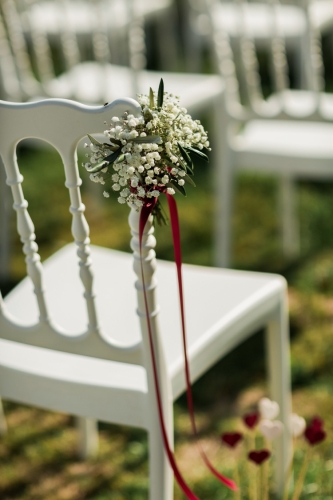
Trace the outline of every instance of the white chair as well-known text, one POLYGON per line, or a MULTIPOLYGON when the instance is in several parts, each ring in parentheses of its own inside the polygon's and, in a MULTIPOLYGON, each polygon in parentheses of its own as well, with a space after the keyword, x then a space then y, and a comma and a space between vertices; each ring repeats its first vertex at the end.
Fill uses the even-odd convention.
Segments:
MULTIPOLYGON (((71 101, 52 99, 26 104, 0 102, 0 121, 7 124, 0 137, 0 153, 6 169, 7 183, 12 189, 18 230, 26 257, 28 275, 0 304, 0 393, 3 398, 52 410, 66 412, 86 418, 145 428, 149 434, 150 500, 169 500, 173 497, 172 476, 163 448, 156 408, 141 277, 138 232, 139 214, 132 209, 129 217, 134 255, 89 245, 89 231, 80 194, 80 180, 76 157, 77 144, 86 133, 101 133, 104 120, 128 110, 134 114, 141 112, 138 103, 130 99, 118 100, 104 107, 90 107, 71 101), (32 223, 23 192, 23 180, 15 154, 17 143, 28 136, 48 141, 60 154, 64 165, 66 184, 69 193, 74 243, 66 246, 41 264, 32 223)), ((281 406, 280 418, 285 423, 287 431, 277 444, 276 479, 280 490, 290 456, 290 437, 288 433, 288 417, 290 413, 290 389, 286 287, 284 279, 276 275, 235 271, 184 265, 185 308, 187 312, 189 357, 193 382, 218 360, 258 329, 267 328, 267 350, 271 395, 281 406)), ((158 363, 164 413, 170 441, 173 441, 172 403, 185 389, 175 266, 169 262, 155 261, 153 226, 149 219, 143 237, 143 262, 150 315, 158 363)), ((110 220, 110 231, 116 222, 110 220)))
MULTIPOLYGON (((263 98, 256 48, 253 38, 243 29, 243 36, 237 37, 238 56, 235 56, 229 34, 216 21, 215 8, 219 8, 216 2, 208 0, 208 12, 212 28, 212 41, 219 70, 224 79, 226 87, 224 98, 224 113, 220 117, 220 125, 215 125, 220 131, 221 148, 224 152, 222 165, 218 172, 216 180, 218 193, 216 223, 216 264, 229 267, 231 255, 231 220, 235 174, 237 170, 254 170, 270 172, 282 180, 280 188, 283 248, 286 256, 292 258, 299 253, 299 232, 297 219, 294 181, 301 178, 323 180, 333 178, 332 160, 333 156, 332 136, 333 128, 333 96, 323 92, 324 84, 320 37, 318 30, 314 28, 307 16, 307 53, 304 59, 304 73, 307 79, 309 91, 294 90, 290 89, 285 40, 277 22, 276 14, 281 7, 277 4, 265 5, 271 12, 271 32, 270 65, 273 91, 267 99, 263 98)), ((245 23, 246 2, 237 3, 239 24, 245 23)))
MULTIPOLYGON (((101 104, 112 101, 116 98, 129 96, 135 97, 137 92, 146 93, 150 87, 157 88, 160 78, 163 77, 167 90, 182 97, 182 105, 192 112, 200 112, 210 108, 212 113, 218 113, 222 103, 223 82, 218 75, 200 75, 146 71, 142 69, 145 65, 145 36, 143 26, 143 14, 149 15, 147 8, 152 9, 162 4, 166 6, 167 0, 156 2, 138 2, 131 0, 108 0, 108 12, 114 9, 113 15, 105 15, 105 0, 94 1, 94 17, 89 19, 92 25, 92 42, 94 61, 80 62, 79 34, 72 30, 71 22, 74 22, 73 8, 78 2, 71 0, 59 0, 59 2, 37 3, 31 5, 32 11, 17 8, 20 3, 13 0, 3 0, 0 5, 0 98, 11 101, 27 101, 46 97, 67 98, 91 104, 101 104), (63 8, 61 22, 54 21, 55 28, 61 26, 61 37, 62 51, 67 71, 56 78, 47 30, 49 29, 47 23, 26 25, 40 9, 56 7, 61 3, 63 8), (128 66, 112 65, 109 40, 109 26, 106 22, 115 24, 115 37, 121 35, 119 25, 129 28, 124 43, 118 42, 117 49, 126 53, 128 66), (29 52, 26 34, 30 33, 31 50, 29 52), (32 56, 36 64, 33 70, 32 56), (62 16, 68 9, 70 14, 62 16), (39 79, 34 76, 36 71, 39 79), (30 17, 31 12, 35 14, 30 17)), ((3 270, 8 269, 9 235, 3 224, 0 245, 0 261, 3 270)), ((0 219, 6 219, 5 205, 0 202, 0 219)), ((77 21, 87 10, 77 8, 77 21)), ((87 7, 91 2, 83 2, 87 7)), ((86 17, 86 28, 88 21, 86 17)))
MULTIPOLYGON (((77 39, 79 47, 83 49, 100 30, 98 24, 102 18, 110 40, 118 38, 120 33, 124 33, 128 27, 127 0, 58 0, 54 1, 46 0, 18 0, 18 5, 23 17, 25 35, 30 38, 32 33, 39 34, 45 33, 53 46, 64 49, 65 37, 70 40, 77 39), (102 12, 102 17, 98 12, 99 8, 102 12)), ((158 55, 161 60, 163 69, 170 69, 174 68, 173 60, 177 55, 177 49, 175 35, 177 27, 177 19, 176 6, 174 0, 137 0, 138 11, 149 27, 155 26, 156 36, 155 42, 158 47, 158 55)), ((113 60, 118 61, 114 56, 122 52, 119 44, 114 46, 113 60)), ((64 54, 65 60, 69 54, 65 48, 64 54)), ((69 56, 71 65, 73 62, 69 56)))
MULTIPOLYGON (((254 39, 258 47, 266 49, 271 37, 270 29, 271 21, 271 11, 270 6, 262 2, 250 2, 246 4, 245 21, 243 27, 239 19, 238 7, 235 1, 217 1, 214 8, 215 24, 227 32, 231 39, 237 39, 243 30, 254 39)), ((198 71, 198 64, 200 57, 193 58, 194 53, 202 55, 204 46, 209 45, 210 33, 211 28, 209 17, 205 8, 205 0, 187 0, 188 6, 188 13, 186 53, 190 69, 198 71)), ((306 33, 306 16, 302 7, 290 4, 282 4, 278 14, 278 23, 284 35, 288 48, 296 59, 303 51, 304 38, 306 33)))
MULTIPOLYGON (((115 12, 114 16, 106 16, 103 0, 94 0, 94 13, 92 39, 93 60, 81 61, 78 37, 66 24, 67 16, 63 17, 61 25, 63 30, 61 39, 66 71, 56 78, 47 32, 42 24, 36 31, 36 25, 32 24, 29 28, 31 47, 29 52, 26 37, 29 10, 22 12, 18 10, 14 0, 5 0, 1 2, 0 37, 0 49, 2 57, 0 63, 2 99, 23 101, 45 97, 71 98, 91 104, 101 104, 119 97, 128 95, 135 97, 137 92, 144 93, 149 86, 156 86, 161 76, 165 79, 169 91, 184 96, 184 105, 192 111, 193 107, 205 109, 210 102, 215 108, 217 96, 221 95, 223 87, 220 78, 215 75, 189 75, 180 73, 145 71, 145 36, 142 11, 138 7, 142 4, 131 0, 126 0, 119 4, 118 0, 109 0, 109 9, 114 8, 115 12), (117 59, 111 52, 109 40, 109 27, 105 21, 109 18, 113 19, 116 27, 118 7, 121 6, 123 25, 127 27, 125 40, 118 41, 116 52, 124 52, 126 56, 126 65, 111 64, 113 59, 117 59)), ((64 11, 74 3, 69 0, 63 0, 64 11)), ((113 37, 117 37, 119 30, 115 29, 113 37)))
MULTIPOLYGON (((277 13, 277 23, 284 38, 287 47, 293 59, 293 65, 296 65, 295 77, 298 78, 300 84, 305 87, 307 82, 300 72, 302 66, 299 62, 301 57, 306 57, 304 50, 306 42, 307 22, 307 7, 309 11, 309 17, 314 27, 323 35, 329 33, 333 26, 333 0, 312 0, 308 2, 283 2, 280 6, 277 13)), ((259 2, 246 2, 243 27, 239 20, 239 8, 236 1, 219 0, 214 8, 215 24, 227 32, 231 39, 240 37, 243 28, 247 36, 252 37, 258 47, 266 49, 270 46, 271 34, 271 8, 269 3, 259 2)), ((198 71, 198 63, 202 59, 197 55, 202 53, 210 37, 210 22, 205 7, 205 0, 187 0, 187 23, 186 50, 189 69, 193 71, 198 71)))

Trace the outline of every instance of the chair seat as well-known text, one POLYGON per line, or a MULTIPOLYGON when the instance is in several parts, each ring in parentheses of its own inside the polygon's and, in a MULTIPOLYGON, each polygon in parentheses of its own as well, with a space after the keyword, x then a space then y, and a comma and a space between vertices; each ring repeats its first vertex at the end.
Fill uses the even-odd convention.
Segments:
MULTIPOLYGON (((285 286, 283 278, 275 275, 184 265, 185 307, 187 311, 188 346, 191 363, 191 376, 193 381, 242 340, 262 326, 277 305, 285 286)), ((104 392, 111 389, 122 389, 137 394, 146 392, 146 381, 142 367, 81 356, 20 344, 6 340, 0 340, 0 369, 5 368, 55 381, 66 381, 90 389, 100 386, 104 392)), ((139 321, 135 312, 137 307, 135 289, 127 285, 136 280, 132 267, 132 255, 100 247, 91 246, 96 294, 96 302, 102 333, 124 345, 131 345, 140 339, 139 321), (117 287, 111 287, 109 283, 117 283, 117 287)), ((79 279, 75 244, 69 244, 45 262, 44 269, 46 296, 52 317, 65 331, 78 333, 86 330, 87 320, 82 285, 79 279)), ((156 277, 158 282, 157 299, 161 306, 160 315, 161 334, 163 339, 174 399, 185 390, 178 296, 174 263, 158 261, 156 277)), ((6 307, 19 323, 26 325, 37 323, 38 314, 30 280, 26 278, 5 298, 6 307)), ((0 375, 0 394, 2 394, 0 375)))
MULTIPOLYGON (((125 66, 104 65, 94 62, 86 62, 78 65, 68 72, 49 82, 47 89, 47 94, 52 97, 67 97, 71 96, 80 101, 93 104, 106 102, 106 100, 110 102, 116 98, 132 96, 133 92, 131 70, 125 66)), ((138 76, 138 92, 147 94, 150 87, 157 90, 160 78, 164 78, 165 88, 168 92, 182 96, 182 105, 194 109, 205 107, 214 97, 222 94, 224 86, 221 77, 214 75, 208 75, 167 73, 150 71, 141 71, 138 76)))
POLYGON ((147 391, 146 375, 143 367, 70 354, 22 344, 6 340, 0 338, 0 391, 1 397, 21 403, 80 416, 94 418, 101 421, 130 425, 143 428, 147 427, 147 421, 145 410, 147 391))
POLYGON ((260 120, 252 120, 245 128, 239 139, 240 149, 250 151, 256 151, 264 153, 270 153, 280 156, 310 157, 315 159, 319 158, 332 160, 333 156, 333 143, 332 139, 333 129, 333 125, 325 123, 305 122, 299 122, 283 120, 270 121, 260 120))
POLYGON ((283 99, 283 105, 284 109, 290 116, 301 119, 306 119, 317 111, 319 102, 319 107, 320 115, 324 120, 333 121, 333 94, 321 92, 322 93, 317 94, 311 91, 301 90, 290 90, 288 89, 279 94, 272 94, 268 100, 269 105, 275 106, 281 103, 281 99, 283 99))
POLYGON ((303 176, 307 178, 333 178, 333 124, 320 122, 281 120, 251 120, 231 143, 236 156, 235 160, 238 168, 251 170, 253 167, 267 171, 274 171, 279 173, 292 171, 292 175, 303 176))

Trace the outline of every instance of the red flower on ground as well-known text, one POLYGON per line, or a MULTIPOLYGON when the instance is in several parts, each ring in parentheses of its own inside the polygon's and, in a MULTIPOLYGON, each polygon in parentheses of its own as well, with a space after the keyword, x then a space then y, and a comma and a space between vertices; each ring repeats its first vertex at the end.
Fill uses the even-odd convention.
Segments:
POLYGON ((323 420, 318 417, 314 417, 309 425, 306 429, 304 433, 304 435, 309 444, 312 446, 321 442, 326 438, 326 433, 323 429, 323 420))
POLYGON ((310 424, 311 427, 315 430, 322 430, 324 423, 322 419, 319 417, 317 416, 313 418, 310 424))
POLYGON ((248 455, 248 459, 255 463, 256 465, 260 465, 265 461, 271 456, 271 454, 269 450, 264 449, 262 450, 255 450, 251 451, 248 455))
POLYGON ((319 443, 323 441, 326 437, 326 432, 322 430, 316 431, 315 431, 310 427, 308 427, 305 431, 305 437, 308 442, 310 445, 314 445, 319 443))
POLYGON ((253 412, 251 413, 246 414, 243 416, 243 420, 245 424, 248 428, 252 429, 255 427, 259 420, 259 413, 257 412, 253 412))
POLYGON ((221 438, 223 443, 224 443, 231 448, 235 448, 238 443, 243 439, 243 435, 241 433, 235 432, 230 432, 222 434, 221 438))

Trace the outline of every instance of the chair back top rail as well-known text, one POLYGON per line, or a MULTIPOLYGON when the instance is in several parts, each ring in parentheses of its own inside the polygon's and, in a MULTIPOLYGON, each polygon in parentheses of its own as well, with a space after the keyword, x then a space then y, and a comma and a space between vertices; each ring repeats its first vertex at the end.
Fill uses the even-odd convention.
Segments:
POLYGON ((300 16, 304 16, 305 22, 304 34, 299 36, 299 53, 301 72, 305 75, 306 89, 312 91, 312 98, 311 105, 306 107, 304 112, 295 111, 289 104, 290 97, 289 93, 290 87, 289 69, 286 51, 286 36, 282 22, 283 7, 278 0, 267 0, 263 5, 269 25, 269 68, 273 92, 267 99, 264 98, 263 85, 260 75, 260 69, 258 57, 258 48, 254 40, 254 35, 251 29, 251 3, 246 0, 234 0, 238 24, 237 36, 232 35, 218 22, 219 18, 218 12, 219 4, 218 0, 204 0, 211 27, 212 43, 214 47, 218 68, 225 81, 226 89, 226 105, 229 116, 237 120, 244 121, 255 118, 300 119, 312 119, 322 121, 332 121, 333 116, 327 116, 323 110, 323 96, 322 92, 324 87, 322 54, 320 33, 313 23, 309 15, 309 9, 299 7, 300 16))
MULTIPOLYGON (((40 318, 38 324, 30 328, 19 327, 7 312, 3 301, 0 297, 0 320, 7 322, 7 328, 0 328, 0 337, 15 334, 15 339, 23 342, 46 347, 57 345, 59 350, 93 355, 100 353, 99 357, 137 363, 141 364, 141 343, 130 348, 121 346, 112 340, 106 338, 100 330, 95 305, 95 298, 89 246, 89 227, 84 215, 85 207, 81 200, 80 186, 82 182, 79 176, 76 150, 78 141, 88 133, 102 133, 105 120, 115 116, 121 116, 126 111, 137 116, 142 111, 140 106, 134 99, 119 99, 106 106, 92 107, 61 99, 50 99, 42 101, 22 104, 0 101, 0 123, 5 124, 0 135, 0 154, 5 167, 7 183, 11 188, 14 201, 13 207, 17 214, 17 229, 21 239, 26 260, 27 273, 32 281, 38 305, 40 318), (66 182, 70 197, 70 211, 72 215, 72 233, 76 244, 79 261, 80 276, 83 286, 89 324, 85 332, 71 338, 58 328, 50 316, 44 293, 43 276, 43 269, 38 252, 34 226, 28 211, 28 204, 24 197, 22 179, 16 157, 16 146, 24 138, 37 138, 48 142, 59 152, 64 166, 66 182), (109 347, 109 353, 103 353, 102 345, 109 347)), ((146 230, 144 237, 144 243, 152 238, 146 230)), ((149 253, 150 247, 146 245, 143 251, 149 253)))

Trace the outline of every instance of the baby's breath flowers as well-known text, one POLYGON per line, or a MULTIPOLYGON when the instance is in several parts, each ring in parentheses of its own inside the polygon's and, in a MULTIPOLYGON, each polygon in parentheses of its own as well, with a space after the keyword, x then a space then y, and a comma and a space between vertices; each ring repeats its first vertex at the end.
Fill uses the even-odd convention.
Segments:
POLYGON ((189 184, 195 186, 192 176, 194 167, 192 157, 196 157, 208 161, 207 155, 202 151, 210 148, 207 134, 199 120, 193 120, 185 108, 180 107, 178 97, 165 92, 162 79, 157 94, 150 89, 150 95, 138 95, 138 101, 141 105, 142 111, 140 116, 135 116, 126 112, 120 117, 115 116, 111 118, 111 123, 104 133, 109 142, 101 143, 89 134, 90 144, 84 145, 91 150, 86 155, 88 161, 82 164, 90 174, 90 179, 105 186, 104 197, 110 197, 110 191, 114 191, 118 196, 118 202, 138 209, 153 199, 157 199, 153 214, 157 217, 158 223, 165 222, 158 199, 162 192, 173 196, 176 192, 186 195, 185 185, 189 184))

